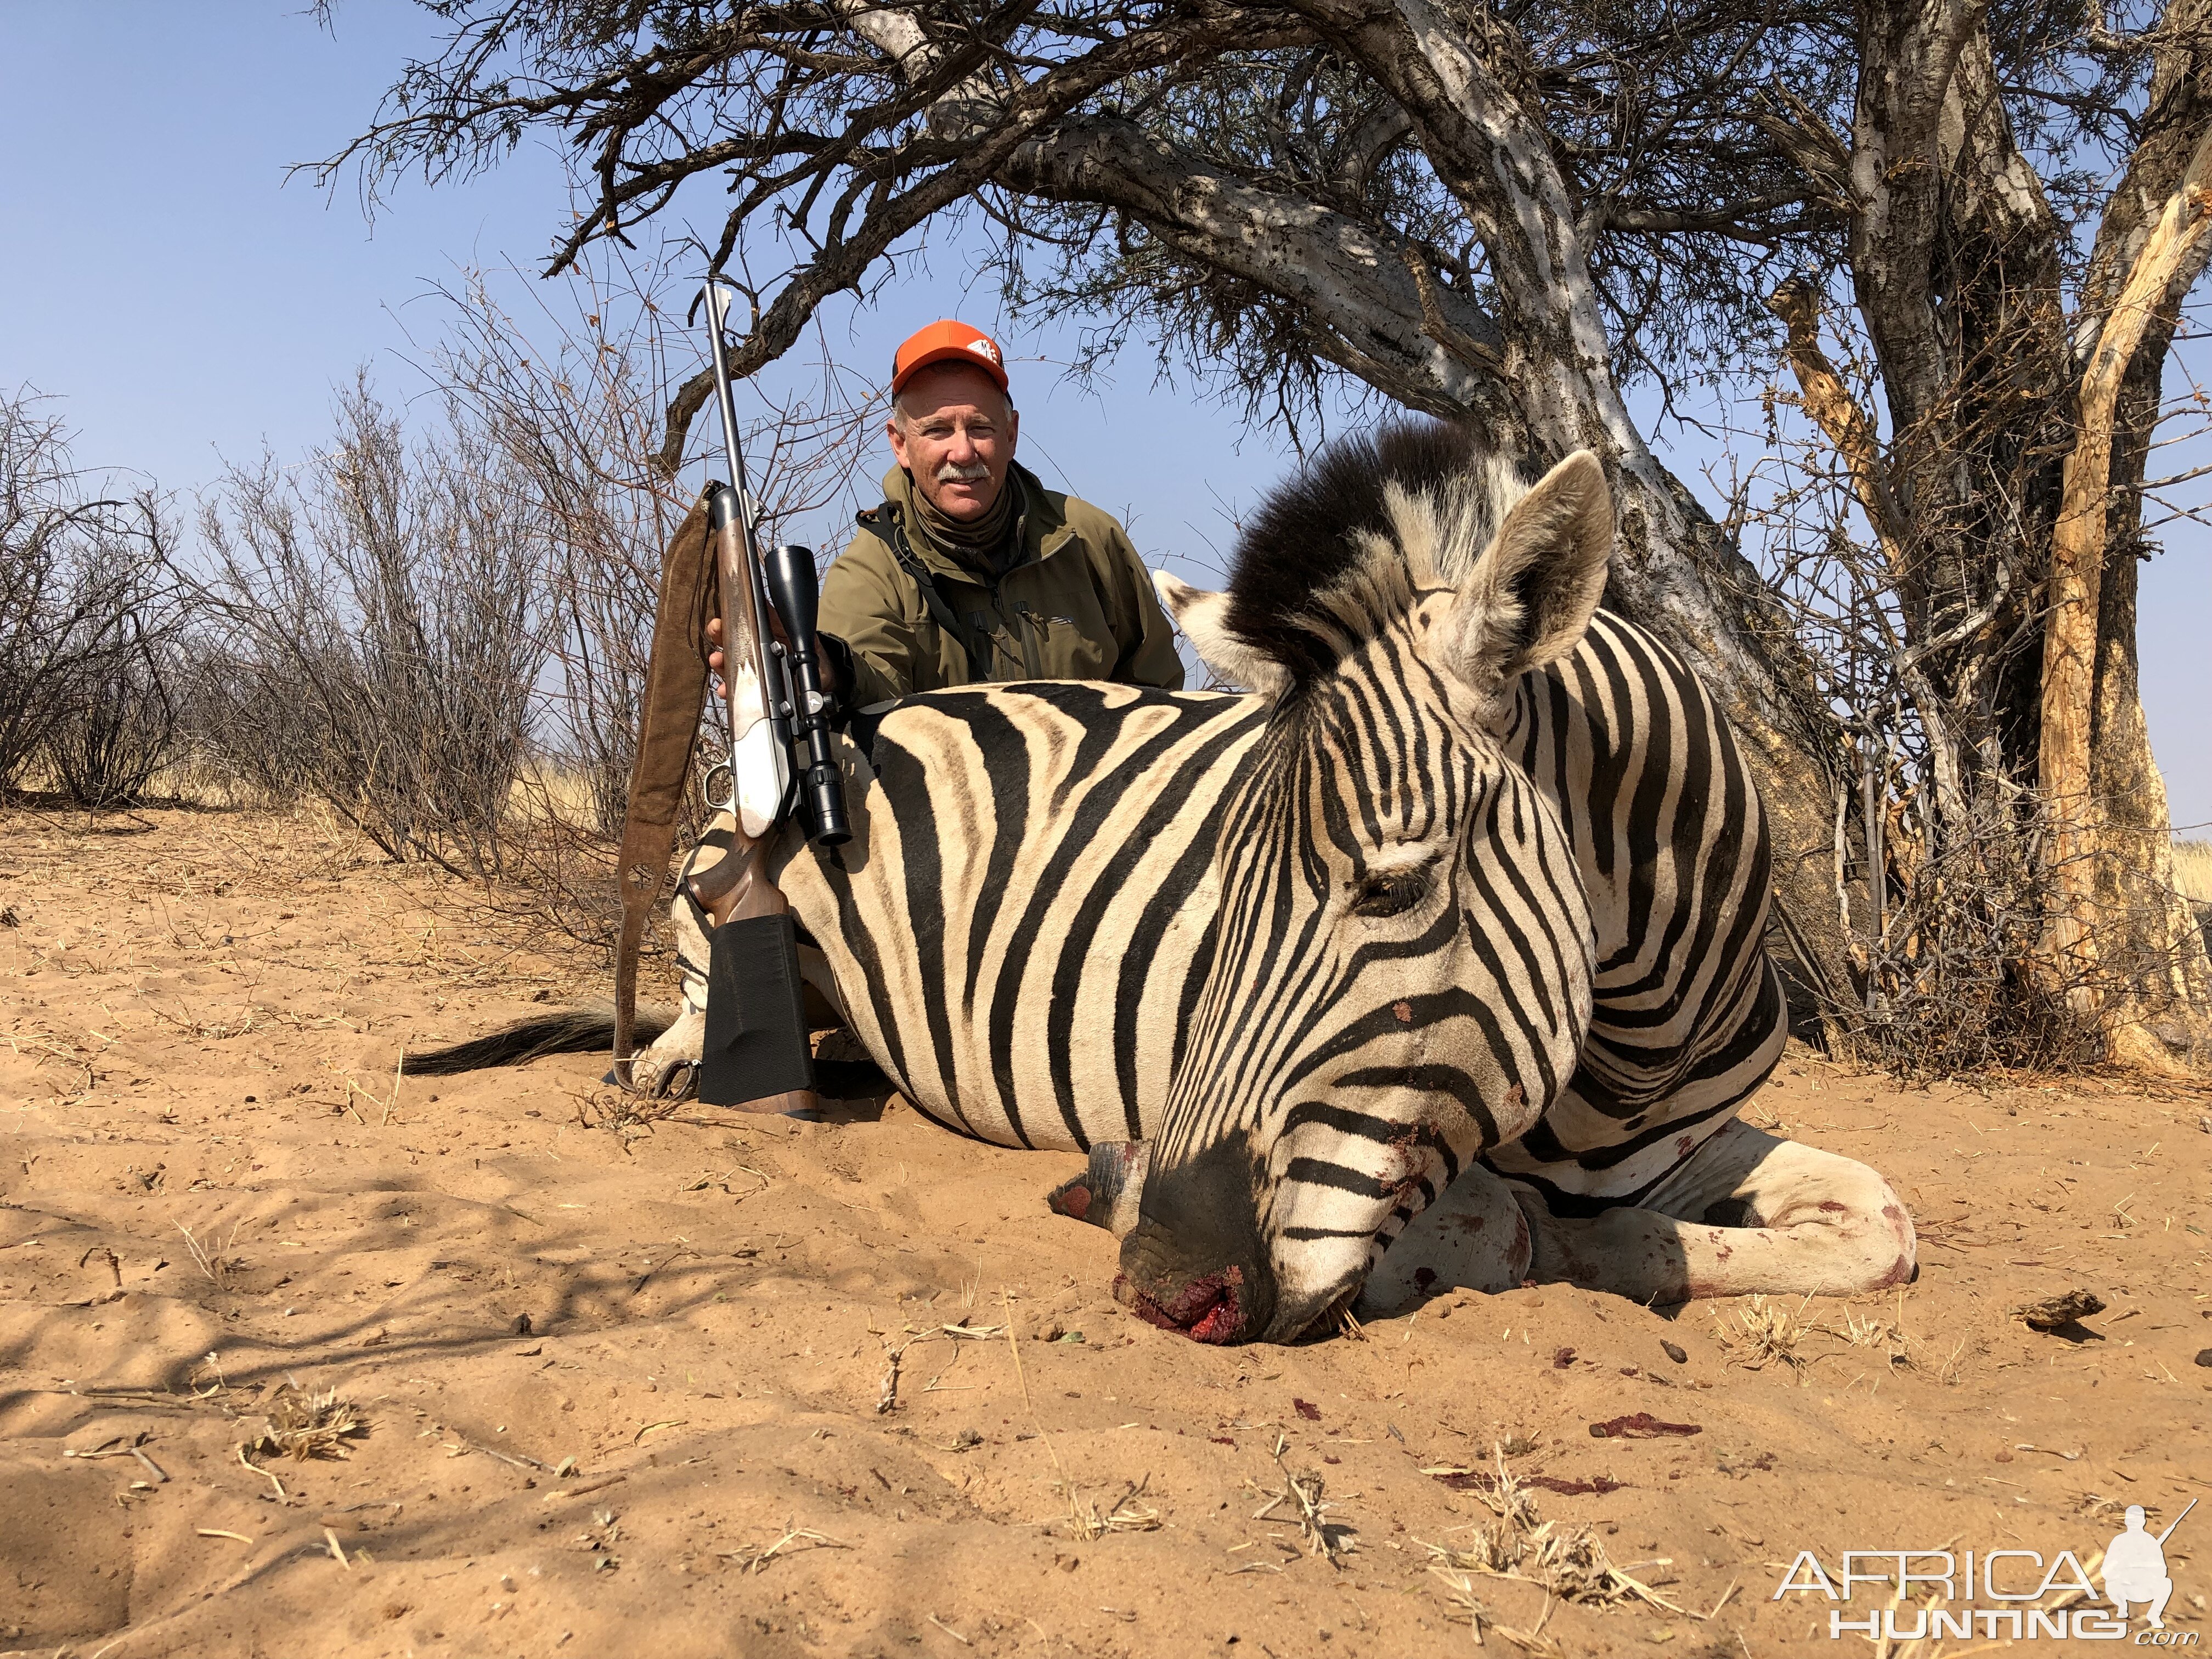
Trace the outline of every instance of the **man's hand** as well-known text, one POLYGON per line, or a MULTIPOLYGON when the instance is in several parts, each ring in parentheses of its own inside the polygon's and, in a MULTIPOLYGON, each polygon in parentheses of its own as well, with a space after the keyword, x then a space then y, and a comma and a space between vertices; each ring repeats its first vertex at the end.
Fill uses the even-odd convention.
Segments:
MULTIPOLYGON (((707 635, 710 649, 708 660, 710 672, 719 678, 724 672, 723 624, 720 617, 709 617, 707 625, 707 635)), ((826 696, 835 697, 842 692, 836 660, 821 647, 817 635, 816 648, 817 663, 823 691, 826 696)), ((775 639, 787 644, 781 617, 770 608, 768 612, 769 625, 775 639)))

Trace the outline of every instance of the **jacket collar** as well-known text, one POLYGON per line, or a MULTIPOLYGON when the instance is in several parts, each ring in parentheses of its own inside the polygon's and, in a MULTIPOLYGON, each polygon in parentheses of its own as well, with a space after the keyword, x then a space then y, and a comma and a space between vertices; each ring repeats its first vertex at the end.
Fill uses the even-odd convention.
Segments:
MULTIPOLYGON (((1015 530, 1022 554, 1001 575, 1051 556, 1071 541, 1062 497, 1047 490, 1035 474, 1017 462, 1011 464, 1006 486, 1022 491, 1015 530)), ((915 556, 936 575, 975 584, 982 580, 976 571, 959 561, 927 533, 915 506, 914 481, 904 469, 894 465, 883 477, 885 499, 900 515, 915 556)))

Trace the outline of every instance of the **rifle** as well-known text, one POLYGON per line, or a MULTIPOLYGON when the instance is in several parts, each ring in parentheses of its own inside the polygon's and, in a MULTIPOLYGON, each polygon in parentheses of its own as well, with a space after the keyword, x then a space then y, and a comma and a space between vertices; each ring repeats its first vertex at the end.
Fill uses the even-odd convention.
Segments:
POLYGON ((719 922, 710 939, 706 1039, 697 1079, 702 1102, 769 1113, 812 1110, 815 1082, 793 918, 767 865, 775 835, 796 808, 816 843, 839 845, 850 833, 815 638, 819 596, 811 550, 778 544, 763 562, 740 447, 724 334, 729 293, 712 279, 703 291, 724 450, 732 483, 708 483, 702 538, 696 507, 667 553, 624 845, 625 917, 617 970, 616 1079, 627 1086, 638 938, 661 874, 650 862, 650 842, 666 858, 672 781, 687 770, 696 738, 703 668, 695 637, 705 611, 721 618, 728 757, 708 770, 707 805, 733 818, 731 843, 720 862, 688 878, 689 894, 719 922), (717 775, 727 775, 729 794, 717 800, 711 787, 717 775), (804 745, 804 763, 794 775, 793 744, 804 745), (676 639, 679 629, 694 634, 688 648, 676 639))
POLYGON ((2184 1510, 2165 1530, 2157 1535, 2157 1540, 2161 1547, 2166 1540, 2197 1504, 2197 1499, 2192 1498, 2184 1510))

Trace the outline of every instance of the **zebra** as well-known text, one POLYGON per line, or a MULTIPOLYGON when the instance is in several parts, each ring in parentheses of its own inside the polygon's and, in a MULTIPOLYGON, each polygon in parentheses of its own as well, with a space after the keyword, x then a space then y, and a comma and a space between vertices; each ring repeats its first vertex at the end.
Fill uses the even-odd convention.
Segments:
POLYGON ((1231 786, 1215 849, 1222 927, 1152 1147, 1137 1224, 1122 1242, 1121 1294, 1141 1316, 1208 1340, 1290 1340, 1340 1310, 1400 1302, 1439 1279, 1492 1288, 1535 1275, 1669 1302, 1740 1290, 1856 1291, 1911 1277, 1915 1245, 1905 1207, 1874 1170, 1745 1126, 1735 1114, 1775 1067, 1787 1036, 1784 988, 1762 946, 1769 900, 1769 842, 1758 793, 1726 721, 1687 665, 1652 635, 1598 607, 1615 530, 1602 470, 1585 452, 1521 497, 1502 465, 1469 467, 1461 440, 1433 425, 1339 447, 1266 505, 1243 539, 1226 594, 1163 593, 1202 659, 1269 698, 1268 729, 1231 786))
MULTIPOLYGON (((1910 1276, 1914 1243, 1902 1203, 1872 1169, 1751 1129, 1735 1113, 1778 1059, 1785 1029, 1780 985, 1762 951, 1768 857, 1759 802, 1723 720, 1682 662, 1647 632, 1599 607, 1615 532, 1601 468, 1578 453, 1533 487, 1458 430, 1428 422, 1336 442, 1269 500, 1243 537, 1224 593, 1156 576, 1162 599, 1208 665, 1243 695, 1055 682, 968 687, 909 698, 884 718, 870 750, 842 748, 855 838, 827 852, 787 834, 771 864, 800 924, 805 975, 906 1099, 949 1128, 1002 1145, 1091 1152, 1072 1206, 1125 1234, 1117 1291, 1138 1315, 1207 1340, 1294 1340, 1340 1310, 1381 1314, 1443 1289, 1502 1290, 1533 1276, 1662 1302, 1752 1291, 1852 1292, 1910 1276)), ((702 1051, 706 919, 680 890, 673 916, 685 1001, 635 1067, 651 1088, 680 1091, 702 1051)), ((580 1020, 556 1044, 538 1027, 537 1050, 604 1040, 605 1023, 580 1020)), ((718 859, 730 837, 718 824, 690 853, 687 870, 718 859)), ((485 1064, 499 1038, 446 1052, 485 1064)))

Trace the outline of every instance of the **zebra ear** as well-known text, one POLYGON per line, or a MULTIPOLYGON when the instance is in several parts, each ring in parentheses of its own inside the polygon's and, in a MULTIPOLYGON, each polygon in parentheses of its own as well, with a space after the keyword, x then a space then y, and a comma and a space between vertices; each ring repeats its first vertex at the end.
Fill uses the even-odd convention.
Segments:
POLYGON ((1223 593, 1199 589, 1164 571, 1154 571, 1152 578, 1164 608, 1189 640, 1204 665, 1222 680, 1271 696, 1279 695, 1287 683, 1287 677, 1274 660, 1231 632, 1227 626, 1228 597, 1223 593))
POLYGON ((1576 648, 1601 599, 1616 532, 1610 493, 1601 467, 1591 452, 1581 449, 1563 460, 1513 507, 1463 584, 1445 628, 1445 662, 1469 688, 1486 696, 1522 673, 1558 660, 1576 648))

